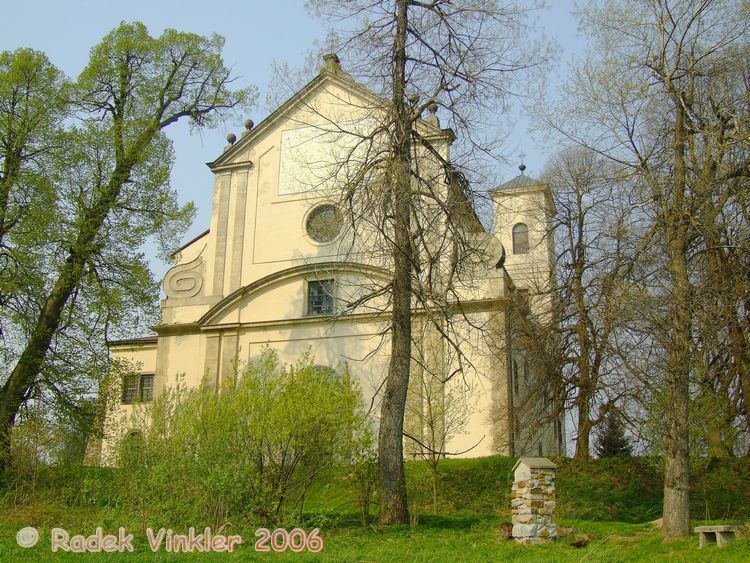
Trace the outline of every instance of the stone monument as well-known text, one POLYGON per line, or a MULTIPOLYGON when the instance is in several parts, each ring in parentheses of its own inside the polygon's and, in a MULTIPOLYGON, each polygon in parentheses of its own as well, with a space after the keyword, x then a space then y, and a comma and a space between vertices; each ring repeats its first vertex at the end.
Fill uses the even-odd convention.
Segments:
POLYGON ((525 544, 532 543, 540 543, 552 540, 556 537, 555 510, 555 473, 556 465, 547 458, 537 457, 523 457, 518 459, 513 469, 514 479, 511 496, 512 516, 512 536, 517 542, 525 544))

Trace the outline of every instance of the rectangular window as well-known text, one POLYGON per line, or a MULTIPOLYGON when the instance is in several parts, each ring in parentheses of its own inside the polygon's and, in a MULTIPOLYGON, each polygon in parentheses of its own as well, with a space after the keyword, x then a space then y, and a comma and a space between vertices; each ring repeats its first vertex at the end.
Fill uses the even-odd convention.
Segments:
POLYGON ((153 390, 154 374, 144 374, 140 376, 140 398, 141 402, 149 402, 153 400, 153 390))
POLYGON ((130 375, 125 377, 123 383, 122 404, 131 404, 141 402, 151 402, 153 399, 153 394, 154 374, 142 374, 140 375, 130 375))
POLYGON ((138 399, 139 375, 129 375, 124 378, 123 385, 122 403, 127 404, 136 402, 138 399))
POLYGON ((307 288, 308 292, 307 299, 307 315, 329 315, 334 313, 334 280, 330 279, 328 280, 312 280, 307 283, 307 288))

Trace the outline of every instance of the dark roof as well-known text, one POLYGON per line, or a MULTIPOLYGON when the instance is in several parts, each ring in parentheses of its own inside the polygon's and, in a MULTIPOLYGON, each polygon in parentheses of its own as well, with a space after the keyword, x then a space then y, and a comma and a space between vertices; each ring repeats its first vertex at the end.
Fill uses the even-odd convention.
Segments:
POLYGON ((543 185, 542 182, 532 177, 521 174, 493 189, 492 191, 497 190, 504 190, 529 187, 538 187, 543 185))
POLYGON ((115 340, 111 340, 107 342, 108 346, 139 345, 154 343, 157 343, 158 339, 158 335, 149 335, 151 336, 146 336, 127 339, 115 340))

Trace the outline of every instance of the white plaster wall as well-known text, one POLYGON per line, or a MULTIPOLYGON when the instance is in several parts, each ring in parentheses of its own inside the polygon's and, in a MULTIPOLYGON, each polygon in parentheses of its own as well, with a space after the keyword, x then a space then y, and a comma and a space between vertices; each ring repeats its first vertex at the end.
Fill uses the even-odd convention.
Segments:
MULTIPOLYGON (((121 381, 112 381, 113 388, 109 390, 115 395, 109 404, 112 408, 105 418, 104 423, 104 433, 107 438, 102 441, 99 463, 106 465, 111 465, 115 463, 120 440, 130 430, 135 428, 135 421, 143 417, 144 404, 121 404, 122 392, 121 381)), ((130 345, 114 347, 110 350, 113 356, 134 373, 156 373, 157 352, 155 344, 147 344, 135 347, 130 345)))
MULTIPOLYGON (((362 387, 366 403, 379 413, 379 404, 374 395, 387 371, 390 343, 382 339, 383 321, 362 317, 329 319, 305 317, 305 282, 311 275, 281 278, 246 295, 214 316, 208 325, 198 327, 195 323, 223 298, 262 279, 300 265, 344 259, 383 266, 383 248, 372 244, 367 232, 359 233, 360 244, 352 255, 346 233, 330 244, 317 244, 306 236, 304 223, 308 211, 319 202, 336 198, 326 190, 278 193, 283 132, 313 124, 329 126, 330 122, 349 123, 372 118, 371 104, 334 82, 312 95, 305 103, 253 136, 216 175, 210 233, 185 248, 177 258, 177 264, 185 264, 199 255, 203 257, 203 286, 200 295, 181 301, 167 299, 163 304, 163 333, 160 337, 158 357, 156 347, 142 352, 112 349, 113 355, 139 354, 157 374, 157 392, 174 384, 180 376, 188 387, 198 386, 206 376, 220 380, 236 357, 241 369, 267 346, 277 349, 282 362, 293 362, 309 350, 316 362, 336 367, 345 362, 362 387), (173 325, 185 325, 182 329, 165 330, 173 325)), ((447 445, 451 451, 465 450, 479 441, 480 445, 464 455, 473 456, 494 453, 491 420, 497 420, 498 401, 507 400, 505 359, 493 357, 481 336, 467 328, 463 345, 469 362, 464 376, 472 390, 472 413, 465 430, 447 445)), ((460 290, 471 299, 495 299, 505 296, 507 282, 502 271, 493 269, 498 257, 491 253, 491 263, 479 263, 460 290)), ((521 272, 525 263, 542 256, 536 246, 540 238, 531 211, 538 203, 534 195, 519 199, 503 217, 511 226, 521 219, 529 225, 533 252, 521 260, 509 254, 508 267, 521 272)), ((335 273, 340 300, 352 300, 363 286, 382 283, 380 279, 348 273, 335 273)), ((509 252, 512 247, 504 226, 496 232, 509 252)), ((445 140, 438 143, 443 156, 448 158, 450 144, 445 140)), ((478 312, 476 319, 486 322, 488 314, 478 312)), ((500 307, 497 303, 485 307, 500 307)))

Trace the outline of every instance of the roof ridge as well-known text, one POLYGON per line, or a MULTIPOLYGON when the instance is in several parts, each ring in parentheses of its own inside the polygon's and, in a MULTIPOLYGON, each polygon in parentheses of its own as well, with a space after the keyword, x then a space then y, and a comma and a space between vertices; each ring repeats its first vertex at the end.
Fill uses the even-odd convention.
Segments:
POLYGON ((528 187, 542 187, 546 185, 545 182, 524 174, 520 174, 510 180, 499 185, 490 191, 528 187))

